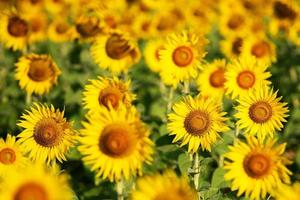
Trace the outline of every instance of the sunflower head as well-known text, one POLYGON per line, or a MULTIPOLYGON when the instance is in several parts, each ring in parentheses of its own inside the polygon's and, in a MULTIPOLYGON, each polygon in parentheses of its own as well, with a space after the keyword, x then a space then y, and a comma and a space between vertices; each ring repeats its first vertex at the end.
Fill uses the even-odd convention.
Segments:
POLYGON ((40 95, 46 94, 57 81, 57 79, 61 72, 57 66, 54 62, 49 56, 45 55, 30 54, 25 56, 22 56, 16 64, 16 72, 15 76, 18 81, 21 88, 26 90, 26 92, 30 94, 34 93, 40 95))
POLYGON ((167 171, 162 174, 157 174, 152 176, 148 176, 138 179, 137 183, 137 187, 132 193, 132 200, 138 200, 142 199, 145 200, 197 200, 197 193, 191 187, 187 179, 183 177, 179 177, 172 171, 167 171))
POLYGON ((247 143, 237 140, 234 145, 229 147, 229 152, 225 154, 226 161, 224 169, 228 170, 225 175, 225 179, 232 181, 231 190, 238 190, 238 197, 245 192, 245 195, 251 199, 256 199, 265 198, 268 193, 274 196, 274 192, 280 187, 282 183, 289 183, 291 172, 286 168, 286 164, 290 163, 288 159, 283 156, 286 144, 276 145, 276 140, 272 139, 263 140, 259 140, 253 136, 247 136, 247 143))
POLYGON ((276 199, 279 200, 297 200, 299 199, 300 189, 300 184, 299 182, 295 182, 293 185, 289 185, 285 184, 286 185, 281 185, 278 189, 275 194, 276 199))
POLYGON ((239 104, 236 108, 237 112, 235 116, 238 118, 237 126, 240 128, 245 129, 246 133, 249 133, 253 135, 257 135, 258 137, 263 139, 268 136, 274 137, 275 130, 281 130, 283 127, 283 122, 286 122, 285 118, 287 117, 288 109, 286 106, 288 104, 280 102, 281 97, 277 98, 277 91, 275 92, 267 87, 260 87, 255 90, 251 90, 248 95, 242 97, 238 100, 239 104))
POLYGON ((191 79, 191 78, 195 78, 198 74, 199 69, 202 68, 201 64, 202 60, 206 53, 204 48, 207 40, 199 36, 194 33, 184 31, 178 34, 174 34, 170 35, 167 39, 167 43, 164 48, 159 51, 159 57, 161 61, 161 65, 165 66, 161 69, 161 75, 163 80, 167 80, 173 77, 172 85, 176 85, 180 82, 191 79))
POLYGON ((32 163, 32 164, 22 169, 22 171, 18 170, 14 168, 10 168, 6 173, 4 177, 2 182, 0 182, 0 188, 6 188, 3 190, 1 190, 0 199, 13 200, 70 200, 74 198, 73 193, 68 183, 68 179, 66 174, 60 173, 57 167, 53 168, 47 168, 42 165, 32 163))
POLYGON ((50 163, 51 161, 55 161, 57 158, 61 163, 63 159, 66 160, 65 155, 71 146, 72 147, 74 145, 76 137, 73 129, 71 123, 67 122, 64 116, 64 111, 60 112, 57 108, 57 111, 52 105, 49 107, 45 105, 34 104, 30 111, 27 111, 27 113, 22 115, 22 119, 17 125, 25 129, 16 137, 18 137, 22 147, 29 153, 29 157, 33 160, 50 163))
POLYGON ((103 33, 103 26, 100 22, 100 20, 98 17, 94 16, 86 16, 82 15, 77 19, 75 24, 76 30, 80 37, 84 39, 93 38, 97 36, 102 33, 103 33))
POLYGON ((152 148, 153 144, 149 137, 149 131, 140 120, 134 107, 127 108, 122 104, 117 111, 113 109, 109 110, 105 109, 100 112, 96 112, 87 116, 88 122, 83 122, 84 129, 81 131, 82 135, 79 140, 81 144, 78 149, 83 156, 83 161, 92 168, 90 169, 96 172, 96 177, 107 178, 111 181, 116 181, 121 179, 122 177, 126 179, 142 173, 142 166, 144 162, 149 163, 152 159, 153 150, 152 148))
POLYGON ((228 129, 225 123, 226 119, 224 116, 226 113, 221 111, 221 107, 220 103, 209 97, 205 98, 201 96, 197 97, 194 100, 191 96, 187 96, 182 102, 176 103, 173 107, 173 113, 170 113, 168 116, 169 121, 167 125, 170 135, 176 135, 172 142, 177 142, 178 140, 182 140, 181 146, 182 146, 188 143, 188 152, 197 152, 199 146, 204 150, 211 151, 211 147, 216 141, 219 136, 219 133, 227 131, 228 129))

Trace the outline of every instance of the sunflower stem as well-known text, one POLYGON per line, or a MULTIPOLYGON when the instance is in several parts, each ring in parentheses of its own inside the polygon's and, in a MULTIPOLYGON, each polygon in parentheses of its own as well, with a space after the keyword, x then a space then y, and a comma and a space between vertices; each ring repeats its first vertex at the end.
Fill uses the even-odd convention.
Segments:
POLYGON ((167 112, 168 114, 171 110, 172 106, 172 101, 174 94, 174 89, 175 88, 171 87, 169 92, 168 103, 167 108, 167 112))
POLYGON ((124 182, 122 178, 118 181, 117 180, 116 187, 117 195, 118 195, 117 199, 120 200, 124 200, 124 192, 123 194, 124 190, 124 182))
POLYGON ((189 87, 189 82, 187 81, 185 81, 183 86, 184 88, 183 87, 183 92, 184 94, 188 94, 190 92, 189 87))
POLYGON ((201 199, 200 195, 199 186, 200 169, 199 164, 199 156, 197 152, 194 155, 194 163, 193 167, 194 177, 194 184, 195 188, 198 193, 199 199, 201 199))
POLYGON ((32 100, 32 95, 29 93, 27 93, 26 96, 26 105, 30 105, 32 100))
POLYGON ((239 129, 240 128, 236 127, 235 132, 235 136, 238 137, 239 133, 239 129))

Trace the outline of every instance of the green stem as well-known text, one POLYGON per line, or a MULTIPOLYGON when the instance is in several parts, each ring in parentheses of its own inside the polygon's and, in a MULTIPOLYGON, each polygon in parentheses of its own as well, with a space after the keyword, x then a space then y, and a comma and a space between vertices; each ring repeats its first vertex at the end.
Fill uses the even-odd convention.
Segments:
POLYGON ((183 86, 184 88, 183 87, 183 92, 184 94, 188 94, 190 92, 189 87, 189 82, 187 81, 185 81, 183 86))
POLYGON ((239 129, 240 128, 236 127, 235 132, 236 137, 238 137, 239 133, 239 129))
POLYGON ((124 182, 122 178, 116 183, 116 190, 118 195, 117 199, 120 200, 124 200, 124 182))
POLYGON ((30 93, 27 93, 26 96, 26 105, 30 105, 32 100, 32 97, 30 93))
POLYGON ((174 94, 174 89, 175 88, 171 87, 169 92, 168 103, 167 108, 167 112, 168 114, 171 110, 172 106, 172 101, 174 94))
POLYGON ((198 193, 199 198, 200 198, 199 187, 199 181, 200 173, 199 160, 199 156, 197 152, 194 155, 194 163, 193 167, 194 177, 194 184, 195 188, 198 193))

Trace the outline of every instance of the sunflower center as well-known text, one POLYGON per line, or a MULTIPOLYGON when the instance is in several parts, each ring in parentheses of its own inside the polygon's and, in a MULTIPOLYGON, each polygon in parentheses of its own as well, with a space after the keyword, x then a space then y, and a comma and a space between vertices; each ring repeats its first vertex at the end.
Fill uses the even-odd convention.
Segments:
POLYGON ((26 21, 16 16, 11 18, 10 17, 8 24, 7 31, 8 29, 9 34, 15 37, 23 37, 27 35, 28 31, 28 25, 26 21))
POLYGON ((99 139, 99 146, 101 151, 105 154, 109 156, 118 158, 121 157, 128 155, 132 150, 135 145, 135 138, 134 138, 132 129, 128 125, 120 124, 111 124, 113 125, 106 126, 103 130, 99 139))
POLYGON ((249 111, 249 116, 254 122, 259 123, 264 123, 268 121, 272 116, 272 107, 266 102, 260 101, 250 106, 249 111))
POLYGON ((56 145, 60 142, 63 132, 63 128, 55 119, 51 118, 46 118, 48 119, 43 119, 39 121, 35 127, 34 134, 33 136, 35 141, 42 146, 47 147, 52 147, 56 145))
POLYGON ((242 38, 237 38, 233 41, 232 45, 232 49, 231 49, 234 54, 236 55, 240 55, 241 51, 241 48, 243 44, 243 42, 242 38))
POLYGON ((186 117, 184 121, 184 126, 187 132, 193 135, 201 135, 207 131, 209 129, 210 125, 210 119, 207 113, 197 110, 195 111, 191 111, 186 117))
POLYGON ((50 60, 46 59, 36 59, 31 61, 30 66, 28 73, 29 78, 33 80, 33 81, 40 82, 45 81, 52 77, 55 74, 54 69, 50 60))
POLYGON ((81 36, 86 38, 87 37, 93 37, 97 35, 102 32, 102 30, 98 25, 98 20, 92 21, 94 20, 89 20, 85 23, 80 23, 76 25, 76 29, 81 36))
POLYGON ((58 23, 55 29, 57 33, 62 34, 66 33, 69 28, 67 24, 63 23, 59 23, 59 25, 58 23))
POLYGON ((32 19, 31 22, 30 26, 31 24, 31 31, 37 33, 35 32, 39 32, 42 28, 43 24, 42 24, 41 20, 36 18, 37 19, 32 19))
POLYGON ((5 148, 1 150, 0 153, 0 163, 7 165, 14 163, 16 159, 16 155, 14 150, 10 148, 5 148))
POLYGON ((276 1, 273 6, 274 13, 277 18, 282 19, 288 19, 293 20, 297 17, 297 13, 293 10, 287 5, 279 1, 276 1))
POLYGON ((177 47, 174 51, 172 57, 175 64, 180 67, 185 67, 192 63, 193 59, 193 54, 192 49, 186 46, 179 46, 181 47, 177 47))
POLYGON ((244 23, 244 19, 241 15, 235 14, 233 15, 232 15, 227 24, 230 29, 234 30, 238 28, 244 23))
POLYGON ((225 78, 224 73, 225 75, 225 70, 222 68, 218 68, 220 69, 215 70, 210 76, 209 80, 211 85, 216 88, 218 88, 223 87, 225 82, 225 78))
POLYGON ((263 41, 262 41, 258 43, 257 43, 252 47, 251 51, 252 55, 257 56, 255 57, 260 58, 266 55, 270 52, 270 46, 267 42, 263 41))
POLYGON ((255 81, 255 74, 254 76, 253 72, 249 71, 244 71, 240 73, 239 74, 237 78, 237 82, 240 87, 244 89, 248 89, 252 87, 254 85, 255 81))
POLYGON ((108 56, 113 59, 121 59, 127 56, 132 50, 127 40, 121 37, 120 35, 116 34, 112 34, 108 40, 107 40, 105 48, 108 56))
POLYGON ((14 196, 14 200, 47 200, 49 199, 45 190, 41 185, 33 182, 28 182, 21 186, 17 191, 14 196))
POLYGON ((259 153, 257 153, 250 155, 246 156, 246 157, 243 162, 243 166, 245 171, 248 175, 249 176, 253 178, 260 178, 268 173, 271 165, 271 163, 270 159, 263 154, 259 153))
POLYGON ((103 90, 100 93, 98 98, 99 104, 103 105, 108 108, 110 104, 113 108, 117 108, 119 104, 119 102, 123 99, 123 95, 119 89, 115 88, 107 88, 103 90))

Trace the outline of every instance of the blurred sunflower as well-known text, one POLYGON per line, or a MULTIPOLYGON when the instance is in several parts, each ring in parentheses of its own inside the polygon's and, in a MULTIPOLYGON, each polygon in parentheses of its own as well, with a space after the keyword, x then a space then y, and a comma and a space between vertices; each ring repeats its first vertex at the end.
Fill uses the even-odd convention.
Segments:
POLYGON ((207 64, 204 68, 204 69, 199 75, 197 79, 198 90, 201 92, 201 95, 206 96, 210 96, 218 100, 222 100, 223 97, 225 92, 224 84, 225 82, 226 61, 225 59, 219 60, 221 59, 216 59, 211 63, 207 64))
POLYGON ((16 139, 16 137, 9 134, 8 133, 5 142, 3 138, 0 139, 0 176, 1 176, 6 173, 8 169, 14 167, 18 169, 23 167, 26 166, 27 162, 27 158, 26 158, 23 150, 16 139))
POLYGON ((65 42, 71 41, 74 39, 75 39, 77 33, 74 27, 71 26, 67 21, 66 17, 64 17, 56 19, 49 24, 47 32, 48 36, 48 37, 51 41, 60 43, 65 42))
POLYGON ((298 20, 291 28, 290 26, 290 30, 288 35, 288 39, 294 44, 298 46, 300 45, 300 23, 298 20))
POLYGON ((144 53, 145 61, 147 65, 153 72, 157 72, 161 71, 162 66, 160 62, 159 51, 163 49, 164 47, 164 40, 160 39, 151 39, 153 40, 148 40, 144 49, 144 53))
POLYGON ((1 14, 0 15, 0 42, 4 44, 4 46, 8 48, 12 48, 14 50, 24 50, 26 47, 28 43, 29 30, 29 26, 28 21, 26 21, 24 17, 13 13, 3 13, 1 14))
POLYGON ((83 156, 83 160, 91 169, 91 170, 96 172, 96 177, 100 177, 104 179, 108 178, 111 181, 117 181, 123 178, 128 179, 132 176, 142 173, 142 166, 144 162, 148 163, 152 161, 153 148, 153 143, 148 136, 149 136, 149 131, 140 120, 134 107, 128 108, 121 104, 118 110, 109 110, 105 109, 100 112, 96 112, 86 117, 88 121, 83 123, 84 128, 81 132, 82 136, 79 140, 81 144, 78 149, 83 156))
POLYGON ((290 179, 289 177, 292 173, 287 169, 285 165, 291 163, 283 155, 285 148, 285 144, 276 145, 276 140, 270 138, 265 141, 259 140, 252 136, 247 136, 247 144, 237 139, 234 144, 235 145, 229 147, 229 151, 224 156, 226 159, 224 168, 228 171, 224 174, 225 179, 231 181, 231 188, 233 191, 238 190, 237 196, 241 196, 243 193, 252 200, 255 199, 257 200, 266 198, 267 193, 273 195, 276 190, 282 186, 282 183, 289 183, 290 179))
POLYGON ((94 15, 89 16, 82 15, 76 19, 75 24, 76 30, 78 34, 78 37, 84 40, 89 42, 94 40, 96 36, 98 36, 101 34, 103 34, 103 25, 98 17, 94 15))
POLYGON ((143 177, 137 180, 137 187, 132 193, 132 200, 142 200, 140 199, 147 200, 198 200, 197 193, 190 187, 188 179, 184 177, 179 177, 172 171, 167 171, 162 174, 158 174, 153 176, 149 176, 143 177))
POLYGON ((191 33, 184 31, 178 34, 173 34, 167 37, 167 42, 164 46, 164 48, 159 51, 159 59, 160 57, 162 67, 161 72, 162 79, 170 79, 171 76, 173 80, 171 85, 176 86, 180 82, 194 78, 198 75, 198 71, 202 68, 201 64, 202 60, 206 53, 204 48, 207 40, 193 33, 191 33))
POLYGON ((239 57, 241 55, 244 42, 245 39, 243 37, 236 35, 238 36, 224 38, 224 39, 220 41, 220 45, 222 53, 228 58, 230 59, 234 59, 239 57))
POLYGON ((21 120, 17 125, 25 129, 16 137, 18 137, 22 147, 27 152, 29 152, 29 156, 32 160, 37 161, 45 162, 49 164, 57 159, 61 162, 66 159, 65 155, 68 151, 75 143, 76 137, 75 132, 72 128, 72 124, 66 121, 64 117, 64 111, 61 112, 57 109, 56 111, 52 104, 50 107, 43 105, 35 104, 31 108, 31 110, 21 116, 21 120))
POLYGON ((16 72, 15 76, 16 80, 19 80, 19 86, 23 89, 25 89, 27 93, 31 94, 34 93, 40 95, 42 95, 49 92, 49 91, 57 81, 57 79, 61 72, 57 66, 51 58, 47 55, 30 54, 21 57, 17 63, 15 64, 16 68, 16 72))
MULTIPOLYGON (((19 13, 33 14, 34 16, 37 13, 41 13, 41 12, 44 7, 45 0, 16 0, 15 3, 16 9, 17 9, 19 13)), ((3 0, 5 1, 7 0, 3 0)))
POLYGON ((131 106, 131 102, 135 99, 135 95, 130 92, 130 81, 124 82, 120 80, 116 77, 110 78, 98 77, 98 80, 90 80, 90 84, 85 86, 85 90, 83 93, 83 103, 86 109, 92 112, 103 109, 103 107, 110 108, 110 106, 115 109, 117 109, 121 103, 129 107, 131 106))
POLYGON ((136 43, 125 34, 119 31, 114 31, 109 34, 100 36, 96 38, 91 48, 91 52, 94 60, 101 68, 108 69, 112 72, 117 74, 122 72, 126 72, 131 66, 139 61, 140 57, 140 52, 138 47, 136 43))
POLYGON ((297 182, 292 185, 281 185, 277 190, 275 194, 276 200, 299 200, 300 196, 300 183, 298 182, 297 182))
POLYGON ((225 74, 226 81, 225 84, 226 93, 230 95, 231 94, 232 99, 243 96, 247 95, 250 89, 258 88, 262 86, 268 85, 271 83, 267 79, 271 76, 271 72, 266 72, 268 65, 265 63, 258 63, 257 59, 254 56, 246 55, 233 60, 232 63, 228 64, 227 70, 225 74))
POLYGON ((259 139, 263 139, 268 136, 273 137, 275 130, 281 130, 283 127, 283 122, 286 122, 285 118, 288 116, 288 108, 286 107, 287 103, 281 103, 280 101, 282 97, 276 98, 278 91, 274 92, 266 87, 262 87, 252 91, 247 95, 241 96, 239 100, 238 99, 239 104, 236 108, 237 112, 234 116, 238 119, 237 126, 242 129, 245 129, 245 133, 257 135, 259 139))
POLYGON ((242 54, 249 54, 256 57, 257 61, 266 63, 267 64, 271 64, 271 63, 276 61, 276 48, 274 44, 269 40, 265 37, 261 36, 260 37, 256 36, 252 36, 252 37, 247 38, 244 43, 241 50, 242 54))
POLYGON ((184 100, 177 103, 173 106, 173 112, 168 115, 168 121, 167 127, 171 135, 175 135, 173 142, 174 143, 180 140, 182 140, 181 146, 188 144, 188 151, 193 153, 198 151, 199 146, 204 150, 211 151, 211 147, 217 140, 219 136, 219 133, 229 130, 225 123, 225 121, 228 119, 223 116, 227 113, 221 111, 221 104, 213 99, 208 97, 209 98, 203 98, 200 96, 194 99, 190 96, 186 96, 184 100))
POLYGON ((48 23, 47 17, 44 12, 36 12, 38 13, 31 14, 27 16, 26 17, 29 27, 29 31, 30 31, 28 39, 30 44, 31 43, 41 41, 45 39, 47 35, 46 34, 48 23))
POLYGON ((43 166, 35 164, 31 164, 31 165, 21 170, 17 170, 13 168, 7 171, 4 177, 2 182, 0 182, 0 188, 4 188, 0 194, 0 199, 11 200, 70 200, 74 199, 74 194, 68 183, 68 179, 67 175, 60 173, 57 168, 47 168, 43 166))

